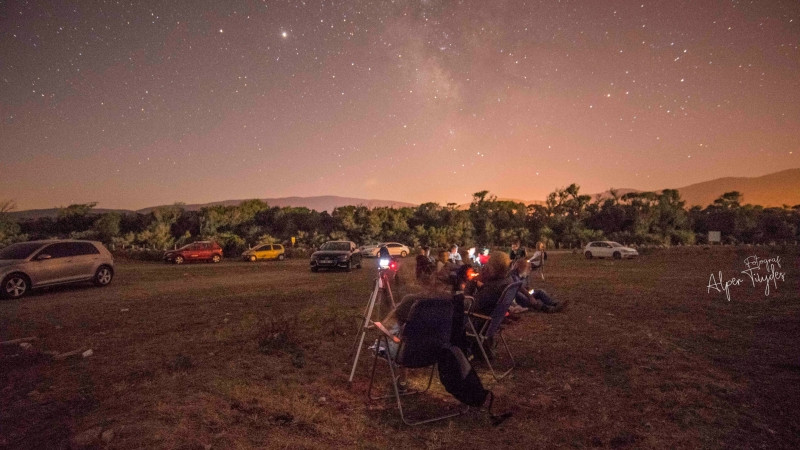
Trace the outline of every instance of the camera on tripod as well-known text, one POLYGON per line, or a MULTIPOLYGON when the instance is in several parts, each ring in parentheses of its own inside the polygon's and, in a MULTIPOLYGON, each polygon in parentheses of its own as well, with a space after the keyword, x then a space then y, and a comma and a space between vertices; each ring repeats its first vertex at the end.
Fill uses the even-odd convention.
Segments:
POLYGON ((397 262, 394 259, 390 258, 381 258, 379 261, 379 270, 391 270, 396 271, 398 266, 397 262))

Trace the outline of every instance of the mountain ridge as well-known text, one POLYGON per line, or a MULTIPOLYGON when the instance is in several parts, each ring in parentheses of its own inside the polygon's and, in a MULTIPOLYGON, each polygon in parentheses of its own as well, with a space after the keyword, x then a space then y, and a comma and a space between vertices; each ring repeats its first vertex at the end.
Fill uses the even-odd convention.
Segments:
MULTIPOLYGON (((697 206, 706 207, 726 192, 737 191, 742 194, 742 204, 751 204, 766 207, 775 207, 800 205, 800 168, 794 168, 756 177, 724 177, 692 184, 674 189, 678 190, 687 207, 697 206)), ((413 207, 417 204, 392 200, 366 199, 328 195, 324 196, 302 197, 297 196, 260 199, 272 207, 304 207, 318 211, 332 211, 339 206, 365 206, 371 209, 379 207, 413 207)), ((58 215, 59 207, 49 209, 36 209, 8 212, 9 217, 16 220, 35 219, 41 217, 54 217, 58 215)), ((135 210, 95 208, 91 210, 92 214, 102 214, 108 212, 116 212, 124 214, 146 214, 161 206, 156 206, 135 210)), ((247 199, 240 200, 228 200, 199 204, 186 204, 182 205, 186 210, 195 211, 205 207, 219 205, 229 206, 239 204, 247 199)), ((521 200, 513 198, 496 197, 500 200, 507 200, 531 204, 544 204, 543 200, 521 200)), ((592 202, 610 197, 610 190, 599 193, 591 194, 592 202)), ((643 192, 645 191, 629 188, 614 189, 620 196, 630 192, 643 192)))

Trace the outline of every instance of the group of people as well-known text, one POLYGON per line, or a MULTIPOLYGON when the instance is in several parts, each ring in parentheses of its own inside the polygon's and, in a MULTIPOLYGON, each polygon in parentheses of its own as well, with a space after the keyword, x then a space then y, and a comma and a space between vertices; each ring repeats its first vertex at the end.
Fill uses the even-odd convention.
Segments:
POLYGON ((536 270, 543 271, 543 264, 547 257, 543 243, 539 242, 533 255, 529 258, 525 249, 518 240, 512 244, 510 253, 499 251, 490 252, 486 249, 477 255, 470 252, 471 263, 465 263, 456 245, 452 245, 448 251, 440 251, 436 258, 431 257, 429 248, 423 245, 416 258, 416 277, 419 282, 434 289, 440 288, 451 289, 455 293, 463 292, 467 295, 474 297, 479 310, 491 310, 505 287, 512 282, 523 281, 510 311, 516 313, 529 310, 545 312, 559 312, 566 306, 566 302, 557 302, 543 289, 536 289, 531 286, 531 273, 536 270), (476 272, 475 268, 480 268, 480 273, 476 272))
MULTIPOLYGON (((452 290, 452 295, 437 295, 443 301, 451 301, 453 308, 450 342, 451 348, 457 348, 459 353, 470 355, 475 353, 466 331, 465 303, 468 295, 474 299, 471 312, 491 316, 506 287, 517 281, 523 281, 516 293, 513 307, 518 313, 529 309, 546 312, 557 312, 563 309, 567 302, 556 302, 542 289, 529 289, 531 267, 540 267, 546 256, 543 245, 539 243, 533 256, 528 259, 524 248, 515 242, 510 253, 499 251, 480 253, 486 256, 477 274, 470 262, 465 263, 458 251, 458 246, 454 245, 447 251, 441 251, 432 259, 429 247, 422 247, 416 258, 416 276, 421 283, 430 287, 445 286, 452 290)), ((416 302, 432 295, 424 292, 406 295, 398 305, 379 324, 390 334, 399 335, 416 302)), ((449 374, 448 378, 462 379, 456 391, 463 393, 472 388, 485 392, 479 380, 467 362, 467 367, 462 367, 457 370, 440 366, 440 377, 449 370, 457 372, 449 374), (468 369, 478 386, 470 386, 465 377, 464 369, 468 369)), ((394 358, 398 350, 398 341, 386 340, 386 349, 394 358)), ((399 375, 399 391, 407 390, 406 373, 404 369, 399 375)), ((454 393, 448 386, 448 392, 454 393)))

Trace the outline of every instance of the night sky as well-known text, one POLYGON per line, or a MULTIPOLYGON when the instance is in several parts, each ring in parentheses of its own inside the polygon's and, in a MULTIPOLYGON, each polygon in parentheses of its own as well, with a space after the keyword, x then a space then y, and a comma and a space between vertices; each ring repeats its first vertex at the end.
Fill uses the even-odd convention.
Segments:
POLYGON ((239 1, 86 1, 0 1, 0 200, 14 200, 19 210, 97 201, 98 207, 135 209, 154 205, 268 197, 334 195, 413 202, 468 203, 473 193, 485 189, 500 197, 535 200, 575 181, 586 194, 613 188, 664 189, 727 176, 757 176, 800 165, 800 4, 797 0, 717 1, 239 1))

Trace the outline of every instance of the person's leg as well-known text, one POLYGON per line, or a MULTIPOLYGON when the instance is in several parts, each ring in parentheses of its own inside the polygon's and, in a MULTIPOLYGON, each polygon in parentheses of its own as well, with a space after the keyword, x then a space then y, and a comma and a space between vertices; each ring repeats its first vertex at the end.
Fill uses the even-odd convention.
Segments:
POLYGON ((515 298, 515 300, 520 306, 534 310, 541 310, 544 305, 541 301, 532 297, 524 292, 520 291, 515 298))
POLYGON ((547 306, 557 306, 557 302, 554 301, 544 290, 536 289, 532 295, 532 296, 538 300, 543 304, 547 306))

